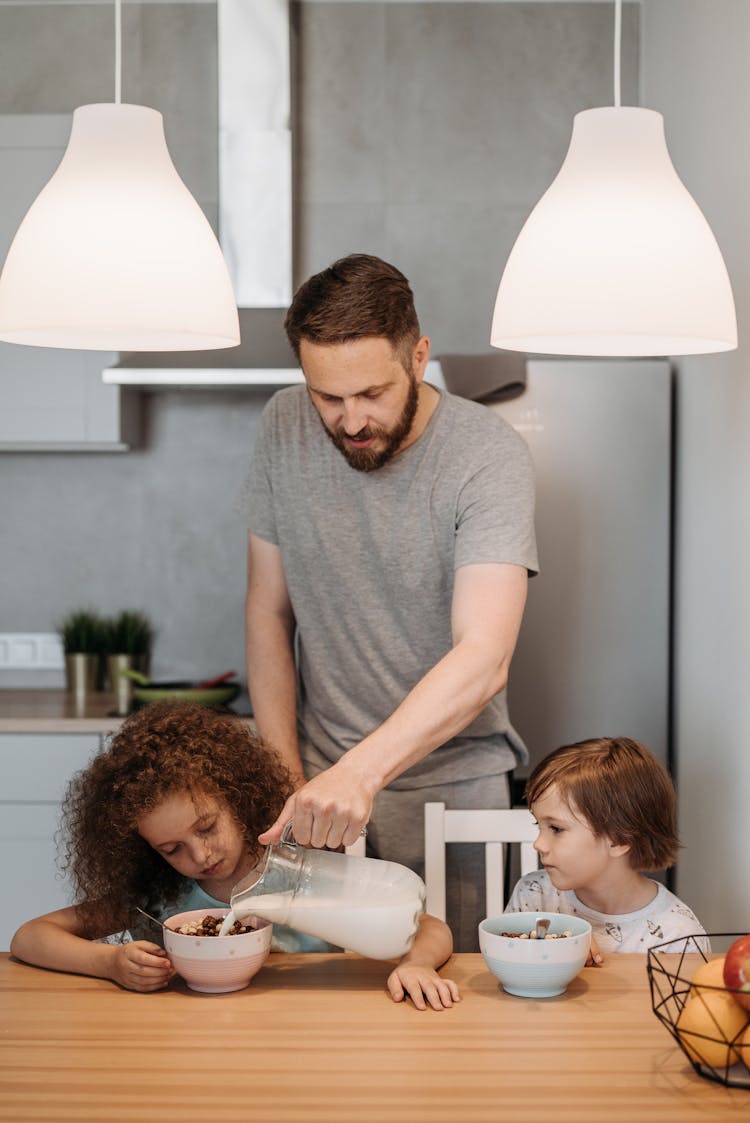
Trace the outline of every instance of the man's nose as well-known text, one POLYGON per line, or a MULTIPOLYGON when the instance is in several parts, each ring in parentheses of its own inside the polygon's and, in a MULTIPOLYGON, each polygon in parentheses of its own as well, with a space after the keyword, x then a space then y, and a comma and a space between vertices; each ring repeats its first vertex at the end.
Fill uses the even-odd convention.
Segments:
POLYGON ((366 425, 366 420, 363 406, 355 400, 343 402, 343 427, 348 436, 356 436, 366 425))

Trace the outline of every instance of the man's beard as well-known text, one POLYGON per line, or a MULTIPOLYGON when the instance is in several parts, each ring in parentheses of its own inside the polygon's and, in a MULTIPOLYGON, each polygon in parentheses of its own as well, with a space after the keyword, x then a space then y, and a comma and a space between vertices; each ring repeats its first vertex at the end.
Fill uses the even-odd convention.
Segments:
POLYGON ((343 455, 351 467, 357 470, 367 472, 379 469, 393 457, 411 430, 418 406, 418 382, 413 374, 409 374, 409 388, 405 404, 400 416, 393 429, 387 430, 372 426, 366 427, 354 436, 361 440, 377 437, 385 439, 385 444, 381 449, 370 448, 358 449, 348 447, 345 442, 347 435, 343 427, 332 431, 323 425, 325 431, 335 446, 343 455))

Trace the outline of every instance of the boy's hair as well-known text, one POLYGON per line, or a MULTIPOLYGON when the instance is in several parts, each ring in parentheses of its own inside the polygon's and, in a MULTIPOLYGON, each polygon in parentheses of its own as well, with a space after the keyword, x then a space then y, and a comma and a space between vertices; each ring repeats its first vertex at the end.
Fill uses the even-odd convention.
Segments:
POLYGON ((675 790, 667 770, 648 748, 634 740, 619 737, 592 739, 561 747, 538 764, 530 774, 526 787, 526 799, 530 807, 554 784, 564 803, 584 818, 596 836, 607 836, 617 845, 629 844, 628 860, 633 868, 645 871, 662 870, 674 864, 681 844, 677 835, 675 790))
POLYGON ((126 720, 104 750, 70 781, 63 806, 63 833, 66 843, 63 868, 69 870, 86 928, 114 932, 129 925, 131 909, 138 905, 152 912, 177 899, 188 880, 171 867, 138 833, 137 820, 172 794, 188 790, 198 805, 205 796, 216 796, 225 803, 242 830, 250 857, 258 858, 262 850, 256 836, 274 822, 293 788, 288 770, 240 718, 196 704, 161 702, 147 705, 126 720))
POLYGON ((409 282, 397 268, 375 256, 364 254, 353 254, 338 260, 327 268, 311 277, 298 288, 285 318, 285 329, 293 351, 299 361, 301 340, 322 344, 336 344, 368 337, 382 337, 388 340, 410 371, 409 349, 413 348, 420 336, 420 327, 409 282))

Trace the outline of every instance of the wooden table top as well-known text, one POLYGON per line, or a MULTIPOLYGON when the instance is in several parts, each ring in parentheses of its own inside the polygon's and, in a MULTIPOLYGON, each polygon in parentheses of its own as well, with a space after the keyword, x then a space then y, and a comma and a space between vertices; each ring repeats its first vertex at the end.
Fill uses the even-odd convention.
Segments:
POLYGON ((750 1090, 726 1088, 698 1077, 650 1008, 645 956, 612 955, 602 968, 585 970, 559 999, 529 1000, 504 994, 478 954, 455 955, 443 973, 459 982, 464 1000, 451 1010, 418 1012, 409 1004, 393 1004, 384 989, 388 966, 352 955, 273 955, 245 991, 212 996, 193 993, 177 978, 164 993, 135 994, 102 980, 55 973, 22 964, 0 954, 0 1119, 10 1121, 159 1123, 236 1120, 273 1120, 277 1123, 601 1123, 717 1123, 750 1119, 750 1090))

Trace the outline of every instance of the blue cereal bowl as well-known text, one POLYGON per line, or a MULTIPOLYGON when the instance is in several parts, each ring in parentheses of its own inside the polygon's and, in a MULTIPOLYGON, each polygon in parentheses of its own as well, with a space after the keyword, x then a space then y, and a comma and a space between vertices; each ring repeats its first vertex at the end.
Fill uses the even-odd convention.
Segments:
POLYGON ((498 979, 506 992, 520 997, 545 998, 562 994, 584 966, 589 955, 592 930, 590 924, 584 919, 569 915, 545 912, 520 912, 486 918, 479 925, 480 950, 488 968, 498 979), (534 939, 518 938, 523 933, 527 934, 535 931, 537 919, 548 919, 550 923, 548 932, 558 938, 534 939))

